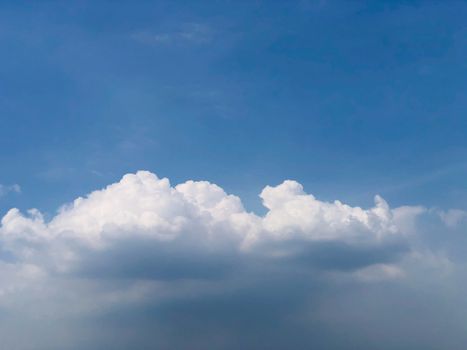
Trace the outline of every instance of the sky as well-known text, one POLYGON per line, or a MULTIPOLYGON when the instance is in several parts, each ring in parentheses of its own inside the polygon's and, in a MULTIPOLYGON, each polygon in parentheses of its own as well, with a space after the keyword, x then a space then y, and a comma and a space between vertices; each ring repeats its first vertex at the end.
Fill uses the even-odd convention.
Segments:
POLYGON ((10 350, 165 349, 465 349, 466 337, 467 209, 467 117, 467 1, 368 0, 232 1, 74 1, 0 1, 0 337, 10 350))

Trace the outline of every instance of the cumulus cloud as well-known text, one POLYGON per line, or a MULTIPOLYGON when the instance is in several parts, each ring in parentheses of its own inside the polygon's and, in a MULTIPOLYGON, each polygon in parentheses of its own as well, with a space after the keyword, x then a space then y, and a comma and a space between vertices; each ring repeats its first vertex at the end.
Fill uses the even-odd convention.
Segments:
MULTIPOLYGON (((0 295, 0 313, 21 316, 0 318, 0 330, 15 321, 36 330, 41 320, 47 320, 50 327, 35 337, 38 349, 74 349, 111 347, 116 349, 158 347, 185 349, 206 348, 207 343, 223 350, 242 347, 278 349, 293 345, 287 343, 293 338, 297 348, 313 343, 317 346, 331 346, 329 337, 324 339, 321 335, 331 321, 319 311, 331 298, 349 311, 342 319, 354 312, 346 296, 335 293, 343 287, 353 293, 363 285, 380 293, 378 285, 390 283, 397 289, 421 276, 438 275, 440 281, 448 277, 446 266, 457 266, 443 253, 434 253, 432 247, 423 243, 431 235, 421 231, 418 221, 432 212, 422 207, 391 208, 385 200, 376 195, 374 207, 362 208, 348 205, 340 201, 324 202, 307 193, 298 182, 288 180, 276 186, 266 186, 259 195, 267 212, 261 216, 245 210, 240 198, 207 181, 189 181, 173 186, 168 180, 146 171, 125 175, 120 181, 63 205, 49 221, 36 208, 23 213, 16 209, 9 210, 2 218, 0 229, 0 275, 3 279, 0 295), (272 335, 265 341, 266 334, 276 328, 283 328, 284 336, 272 335), (93 344, 87 344, 78 339, 77 334, 87 334, 93 344), (62 327, 64 334, 60 340, 53 336, 53 330, 62 327), (176 333, 180 326, 190 330, 181 338, 176 333), (91 332, 98 323, 101 334, 91 332), (252 346, 259 338, 264 346, 252 346), (130 326, 131 333, 118 332, 130 326)), ((19 344, 16 335, 0 332, 6 343, 19 344)), ((346 341, 332 345, 336 348, 345 348, 346 341)), ((357 296, 353 300, 359 304, 364 300, 357 296)), ((335 305, 325 308, 332 313, 335 305)))
MULTIPOLYGON (((377 245, 396 240, 404 234, 402 230, 400 209, 392 210, 380 196, 375 196, 375 207, 367 209, 349 206, 338 201, 330 203, 317 200, 313 195, 305 193, 301 185, 290 179, 275 187, 266 186, 260 196, 268 212, 262 217, 246 211, 237 196, 227 194, 218 186, 205 181, 188 181, 173 187, 167 178, 159 178, 154 174, 144 170, 133 174, 127 174, 117 183, 79 198, 61 208, 53 219, 46 223, 41 213, 34 208, 26 214, 12 208, 2 219, 1 236, 5 249, 18 256, 30 255, 46 247, 53 246, 60 242, 61 248, 79 246, 83 249, 100 251, 110 249, 119 241, 130 241, 133 245, 140 241, 160 247, 171 246, 170 241, 175 246, 215 253, 227 250, 237 254, 251 254, 256 250, 277 255, 294 254, 296 242, 333 242, 350 246, 377 245)), ((405 216, 416 216, 420 211, 406 210, 405 216)))
MULTIPOLYGON (((398 211, 391 210, 386 202, 379 196, 375 196, 375 207, 366 210, 359 207, 352 207, 337 201, 330 203, 317 200, 313 195, 305 193, 301 185, 294 181, 288 180, 275 187, 268 186, 259 194, 269 212, 263 217, 246 212, 239 198, 233 195, 228 195, 218 186, 205 181, 191 181, 172 187, 166 178, 161 179, 149 172, 141 171, 137 173, 125 175, 120 182, 113 184, 102 190, 93 192, 85 198, 81 197, 61 208, 56 216, 50 222, 45 223, 40 212, 33 208, 26 217, 16 209, 10 210, 2 220, 2 231, 24 235, 24 231, 33 232, 38 235, 53 238, 66 236, 85 241, 90 245, 99 246, 112 237, 130 235, 134 237, 145 236, 160 240, 170 240, 188 231, 198 230, 200 235, 207 234, 205 238, 217 235, 233 235, 243 242, 270 239, 285 240, 297 237, 307 240, 335 240, 352 241, 353 239, 380 240, 388 236, 402 233, 397 223, 398 211)), ((420 212, 415 210, 412 217, 420 212)))

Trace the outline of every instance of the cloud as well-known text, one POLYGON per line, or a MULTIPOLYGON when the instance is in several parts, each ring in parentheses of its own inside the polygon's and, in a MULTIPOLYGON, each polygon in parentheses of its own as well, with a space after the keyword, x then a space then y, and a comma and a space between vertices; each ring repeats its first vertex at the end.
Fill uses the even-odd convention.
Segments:
POLYGON ((376 264, 363 268, 359 270, 355 273, 357 277, 364 281, 368 281, 369 282, 374 281, 378 281, 388 279, 393 279, 405 277, 405 273, 399 268, 395 266, 383 264, 376 264))
MULTIPOLYGON (((350 345, 361 348, 367 340, 373 349, 380 343, 364 332, 377 323, 383 349, 391 349, 390 337, 403 334, 407 328, 420 333, 413 316, 395 333, 379 331, 397 322, 401 312, 385 307, 381 303, 412 303, 423 308, 416 317, 433 318, 441 312, 436 307, 446 295, 465 306, 462 298, 447 287, 465 271, 464 263, 458 262, 449 249, 436 250, 435 233, 446 226, 433 212, 422 207, 391 207, 378 195, 372 208, 361 208, 338 202, 324 202, 307 193, 299 183, 289 180, 275 186, 266 186, 260 195, 267 212, 262 216, 246 211, 240 198, 207 181, 189 181, 173 186, 169 180, 146 171, 126 175, 119 181, 62 206, 49 221, 36 208, 22 214, 18 209, 10 209, 1 220, 0 235, 0 334, 5 343, 20 349, 29 349, 13 325, 22 324, 22 332, 30 333, 36 349, 163 348, 173 349, 236 348, 273 349, 314 347, 344 349, 350 345), (366 315, 359 312, 358 306, 365 308, 366 315)), ((443 344, 443 337, 429 337, 431 342, 419 341, 428 347, 443 344)), ((409 341, 395 348, 413 348, 409 341)), ((458 342, 464 339, 460 332, 454 334, 458 342)), ((457 319, 462 320, 462 313, 454 313, 457 319)))
MULTIPOLYGON (((2 218, 1 237, 5 248, 18 257, 50 254, 42 249, 58 245, 61 251, 68 251, 66 261, 79 260, 81 254, 93 255, 108 251, 118 255, 124 254, 121 247, 144 251, 143 247, 150 246, 160 257, 165 255, 186 258, 189 254, 238 255, 258 255, 277 258, 285 258, 306 254, 299 246, 312 246, 312 243, 332 242, 346 246, 347 251, 364 247, 392 245, 404 234, 398 226, 399 215, 379 196, 375 196, 375 207, 368 209, 349 206, 338 201, 331 203, 320 201, 305 193, 299 183, 289 180, 275 187, 268 186, 259 194, 268 212, 262 217, 246 212, 239 198, 228 194, 218 186, 205 181, 188 181, 173 187, 167 178, 159 178, 146 170, 133 174, 127 174, 118 182, 63 206, 52 220, 45 222, 41 213, 37 209, 30 210, 26 216, 16 209, 12 209, 2 218)), ((61 267, 66 265, 64 261, 58 261, 61 267)), ((61 255, 53 252, 55 259, 61 255)), ((419 215, 417 210, 410 215, 419 215)))
POLYGON ((449 209, 451 210, 443 211, 439 211, 439 216, 448 227, 453 228, 457 227, 461 222, 467 218, 467 212, 462 210, 456 209, 449 209))
POLYGON ((1 250, 0 258, 10 267, 34 266, 46 275, 70 276, 66 278, 88 278, 96 280, 171 281, 188 279, 209 281, 220 280, 249 270, 253 266, 263 266, 274 269, 278 266, 308 270, 353 271, 374 265, 394 263, 409 250, 401 224, 420 214, 420 210, 398 209, 392 210, 380 196, 375 196, 375 207, 367 209, 350 206, 337 201, 331 203, 320 201, 305 192, 299 183, 288 180, 274 187, 266 186, 259 196, 268 210, 264 217, 246 211, 239 197, 227 193, 217 185, 204 181, 188 181, 173 187, 168 180, 146 171, 140 171, 134 174, 126 174, 120 181, 63 206, 53 218, 46 222, 38 209, 31 209, 25 215, 17 209, 10 209, 1 220, 0 236, 1 250))
POLYGON ((0 184, 0 197, 1 197, 13 192, 14 193, 21 193, 21 187, 17 184, 11 185, 9 186, 0 184))
POLYGON ((287 238, 293 235, 298 235, 306 239, 315 240, 332 240, 377 239, 393 234, 400 233, 394 219, 394 215, 385 201, 379 196, 375 196, 375 207, 367 210, 357 207, 351 207, 338 201, 328 203, 317 200, 311 195, 304 193, 302 186, 297 182, 288 180, 275 187, 267 186, 259 196, 263 199, 263 203, 269 210, 263 220, 264 227, 267 232, 279 238, 287 238))
POLYGON ((154 32, 150 30, 145 30, 136 32, 131 35, 132 39, 142 44, 149 45, 160 45, 183 44, 190 44, 197 45, 209 43, 213 37, 213 31, 211 27, 205 24, 199 23, 185 23, 176 29, 160 32, 154 32))

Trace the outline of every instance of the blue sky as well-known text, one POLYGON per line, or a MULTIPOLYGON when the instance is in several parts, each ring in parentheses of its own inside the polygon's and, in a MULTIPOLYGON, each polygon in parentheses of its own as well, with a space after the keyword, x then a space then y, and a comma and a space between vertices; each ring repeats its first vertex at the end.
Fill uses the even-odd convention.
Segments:
POLYGON ((244 191, 246 204, 257 211, 261 208, 256 195, 265 183, 275 184, 290 177, 303 183, 306 188, 328 200, 339 198, 361 205, 369 204, 377 192, 396 205, 403 203, 465 207, 463 183, 467 169, 465 161, 465 93, 466 89, 465 2, 396 1, 210 2, 124 2, 87 1, 59 2, 50 1, 37 3, 1 2, 2 21, 0 62, 2 126, 0 133, 1 183, 21 184, 23 195, 2 200, 3 209, 9 206, 6 201, 25 208, 32 205, 53 212, 61 203, 119 178, 122 173, 145 168, 177 181, 208 178, 233 192, 244 191))
POLYGON ((275 1, 0 1, 0 260, 0 336, 11 349, 144 349, 156 346, 169 349, 273 349, 317 347, 324 349, 441 349, 464 349, 467 305, 463 294, 467 269, 464 226, 467 220, 467 117, 467 1, 345 1, 329 0, 275 1), (36 348, 19 335, 29 331, 36 348), (179 336, 180 326, 187 335, 179 336))

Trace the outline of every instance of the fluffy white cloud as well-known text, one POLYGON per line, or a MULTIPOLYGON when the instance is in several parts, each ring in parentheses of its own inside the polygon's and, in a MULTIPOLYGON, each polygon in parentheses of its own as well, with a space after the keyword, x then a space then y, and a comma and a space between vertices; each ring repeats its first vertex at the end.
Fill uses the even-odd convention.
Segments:
POLYGON ((343 269, 363 268, 380 263, 390 264, 401 251, 401 246, 393 243, 403 237, 405 230, 422 209, 414 207, 391 209, 381 197, 375 196, 375 207, 367 209, 349 206, 338 201, 330 203, 317 200, 313 195, 305 193, 300 183, 288 180, 275 187, 268 186, 259 194, 268 212, 263 216, 247 212, 238 197, 228 194, 220 187, 205 181, 188 181, 173 187, 167 179, 146 171, 140 171, 134 174, 127 174, 118 182, 79 198, 60 208, 56 216, 47 222, 37 209, 31 209, 25 215, 17 209, 10 209, 1 220, 0 235, 1 251, 8 261, 9 269, 35 266, 44 273, 70 273, 98 277, 143 279, 214 278, 233 270, 244 262, 259 259, 282 259, 288 263, 297 259, 321 267, 343 269), (336 264, 330 259, 337 256, 341 262, 336 264))
POLYGON ((359 237, 363 238, 381 238, 386 235, 401 233, 395 222, 393 212, 385 201, 379 196, 375 196, 375 207, 365 210, 359 207, 352 207, 337 200, 332 203, 318 201, 313 195, 304 193, 302 185, 294 181, 288 180, 275 187, 267 186, 262 192, 260 196, 263 200, 263 204, 270 210, 262 220, 264 230, 277 237, 288 238, 293 235, 299 235, 305 239, 318 240, 349 240, 359 237), (363 233, 366 237, 361 237, 363 233))
POLYGON ((167 178, 158 178, 155 174, 145 171, 140 171, 135 174, 126 174, 119 182, 80 198, 62 207, 51 221, 45 222, 40 212, 33 208, 26 216, 13 208, 2 218, 1 239, 8 246, 13 246, 15 241, 38 243, 42 240, 72 239, 95 248, 104 248, 108 242, 118 238, 149 238, 158 241, 170 241, 185 235, 201 240, 207 245, 222 239, 232 240, 239 248, 249 249, 257 243, 272 240, 343 241, 352 243, 361 241, 372 242, 382 241, 385 237, 402 234, 400 217, 413 217, 419 214, 418 210, 405 210, 405 214, 401 215, 401 209, 392 210, 381 197, 375 196, 375 207, 368 209, 350 206, 337 201, 331 203, 320 201, 310 194, 306 194, 299 183, 289 180, 275 187, 266 186, 260 195, 268 212, 262 217, 246 212, 239 198, 228 194, 220 187, 205 181, 188 181, 172 188, 167 178))

